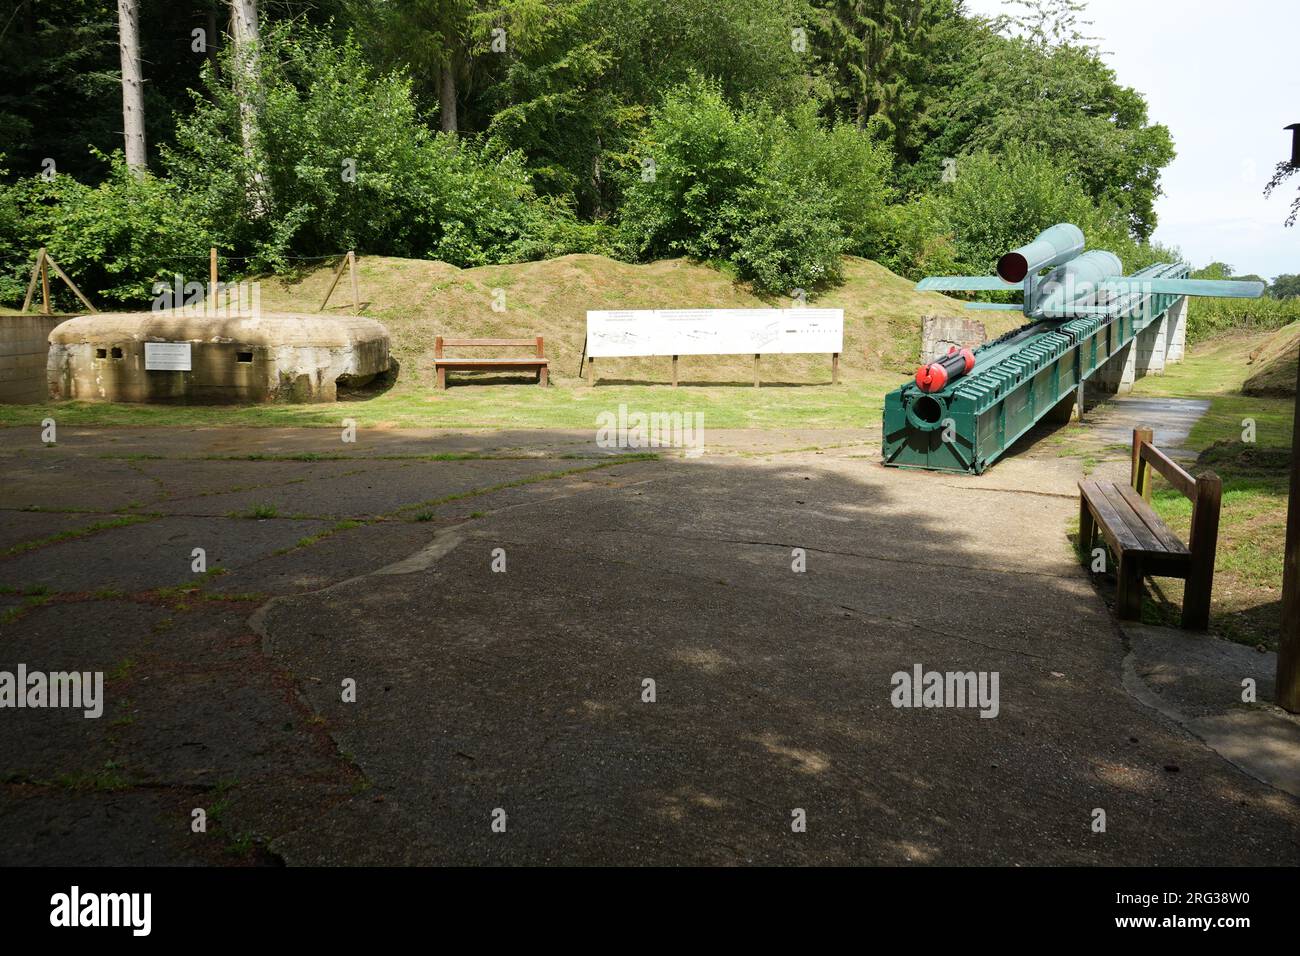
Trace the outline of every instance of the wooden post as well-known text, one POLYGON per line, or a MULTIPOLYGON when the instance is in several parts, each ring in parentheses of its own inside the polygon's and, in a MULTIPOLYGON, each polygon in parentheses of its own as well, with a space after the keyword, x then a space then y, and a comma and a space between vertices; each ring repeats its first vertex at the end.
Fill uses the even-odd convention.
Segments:
POLYGON ((43 262, 53 269, 58 277, 65 283, 74 294, 86 307, 89 312, 96 313, 97 311, 87 298, 81 291, 63 271, 47 252, 44 257, 43 262))
POLYGON ((1140 452, 1141 442, 1153 443, 1153 431, 1149 429, 1134 429, 1131 452, 1132 456, 1130 478, 1130 483, 1144 499, 1150 501, 1151 489, 1151 483, 1150 470, 1141 459, 1140 452))
POLYGON ((832 354, 832 385, 838 384, 839 374, 839 365, 840 353, 837 352, 832 354))
MULTIPOLYGON (((1205 472, 1196 478, 1192 520, 1188 544, 1192 554, 1192 561, 1185 582, 1181 626, 1186 629, 1202 631, 1208 629, 1222 491, 1221 480, 1212 472, 1205 472)), ((1149 469, 1145 481, 1149 495, 1150 480, 1149 469)))
POLYGON ((31 306, 34 296, 36 287, 40 277, 42 264, 45 253, 43 246, 38 252, 35 258, 27 291, 21 311, 25 313, 31 306))
POLYGON ((590 372, 588 385, 593 386, 596 384, 596 378, 595 357, 588 357, 589 367, 589 372, 590 372))
POLYGON ((321 305, 318 309, 318 312, 323 311, 328 301, 339 281, 345 267, 349 263, 349 258, 345 256, 340 262, 337 268, 330 285, 322 301, 321 305))
POLYGON ((1300 360, 1297 366, 1297 386, 1291 462, 1290 484, 1284 552, 1284 570, 1282 602, 1282 625, 1277 662, 1275 686, 1276 703, 1287 711, 1300 714, 1300 507, 1297 503, 1300 499, 1300 360))
POLYGON ((756 388, 760 387, 760 355, 755 353, 754 360, 754 387, 756 388))
POLYGON ((42 247, 40 251, 40 271, 43 301, 42 308, 42 314, 51 315, 49 284, 47 262, 47 253, 45 247, 42 247))
POLYGON ((354 313, 359 313, 359 291, 355 254, 353 250, 349 250, 347 255, 351 280, 354 309, 354 313))
POLYGON ((679 357, 676 355, 672 355, 672 385, 674 388, 678 387, 679 378, 678 373, 678 361, 679 357))
POLYGON ((1122 620, 1139 620, 1141 616, 1143 589, 1143 576, 1141 572, 1140 559, 1132 552, 1121 554, 1117 571, 1117 591, 1116 610, 1118 618, 1122 620))
POLYGON ((1086 565, 1091 568, 1091 554, 1092 544, 1095 537, 1095 523, 1087 500, 1081 493, 1080 498, 1079 535, 1078 546, 1081 555, 1086 565))
POLYGON ((209 298, 211 315, 216 316, 218 305, 218 266, 217 251, 216 247, 210 247, 209 278, 209 298))

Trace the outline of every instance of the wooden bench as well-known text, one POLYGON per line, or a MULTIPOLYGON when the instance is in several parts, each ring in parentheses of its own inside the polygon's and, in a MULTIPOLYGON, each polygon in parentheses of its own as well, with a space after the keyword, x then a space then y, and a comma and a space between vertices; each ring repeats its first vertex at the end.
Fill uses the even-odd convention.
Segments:
POLYGON ((435 353, 434 364, 438 388, 443 389, 447 388, 446 375, 448 370, 480 371, 484 370, 527 371, 536 371, 538 384, 545 387, 548 383, 548 359, 544 357, 543 337, 519 339, 495 338, 445 338, 439 335, 435 341, 435 353), (499 348, 518 347, 536 348, 534 357, 497 358, 446 357, 443 350, 447 347, 495 347, 499 348))
POLYGON ((1195 478, 1152 444, 1153 432, 1148 429, 1134 429, 1131 472, 1128 484, 1094 480, 1080 481, 1080 544, 1085 557, 1090 554, 1097 529, 1119 562, 1117 608, 1120 619, 1140 618, 1143 577, 1148 576, 1176 577, 1186 581, 1181 622, 1186 629, 1205 630, 1208 624, 1222 492, 1220 479, 1212 471, 1195 478), (1193 503, 1190 539, 1186 546, 1149 506, 1152 468, 1193 503))

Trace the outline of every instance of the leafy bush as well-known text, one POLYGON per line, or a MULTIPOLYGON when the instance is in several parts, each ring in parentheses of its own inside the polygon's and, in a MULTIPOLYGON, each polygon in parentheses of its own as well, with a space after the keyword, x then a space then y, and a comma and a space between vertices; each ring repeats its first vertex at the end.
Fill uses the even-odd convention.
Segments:
POLYGON ((765 107, 745 109, 728 105, 717 83, 696 79, 670 91, 652 117, 641 144, 641 153, 651 164, 625 175, 619 234, 628 255, 638 260, 680 255, 727 264, 762 292, 788 294, 795 288, 812 289, 839 281, 843 252, 872 256, 889 245, 889 151, 849 125, 826 126, 810 107, 780 117, 765 107))
POLYGON ((879 262, 898 274, 915 279, 928 275, 952 274, 958 271, 956 244, 944 205, 932 195, 923 194, 886 209, 887 223, 883 231, 883 243, 876 257, 879 262))
POLYGON ((95 301, 126 302, 148 297, 152 283, 178 272, 205 275, 210 245, 249 271, 283 270, 293 258, 331 255, 349 248, 371 253, 440 259, 464 267, 589 251, 611 251, 608 227, 578 221, 564 202, 537 199, 521 154, 484 147, 469 139, 432 133, 416 113, 407 79, 399 75, 374 75, 350 38, 336 44, 323 32, 284 23, 266 30, 258 54, 259 108, 251 150, 245 147, 239 100, 231 80, 239 73, 229 54, 219 71, 205 66, 206 94, 193 94, 193 109, 179 124, 175 146, 162 150, 163 177, 131 174, 118 154, 105 158, 109 175, 94 188, 65 175, 25 178, 0 190, 0 254, 13 263, 0 281, 6 301, 22 298, 33 251, 42 244, 95 301))
POLYGON ((1292 299, 1282 300, 1265 297, 1257 299, 1192 298, 1188 312, 1187 340, 1189 344, 1235 332, 1254 332, 1276 330, 1300 319, 1300 300, 1292 299))
POLYGON ((97 187, 86 186, 68 175, 58 174, 48 181, 38 176, 22 179, 4 189, 0 215, 14 215, 13 231, 5 230, 6 244, 15 251, 17 275, 12 271, 6 276, 5 297, 22 298, 35 250, 44 244, 57 262, 93 301, 123 302, 148 298, 154 280, 170 281, 173 273, 194 269, 205 275, 209 242, 193 207, 173 182, 148 175, 132 176, 119 152, 110 157, 99 156, 108 166, 108 176, 97 187))
POLYGON ((819 120, 814 105, 810 102, 791 113, 788 120, 777 121, 770 163, 780 181, 825 197, 828 214, 845 238, 845 252, 877 260, 893 242, 891 233, 897 222, 889 213, 889 205, 895 199, 893 189, 888 185, 893 159, 889 148, 874 141, 852 124, 840 123, 830 126, 819 120))
POLYGON ((751 280, 756 288, 773 293, 793 294, 796 289, 811 290, 841 281, 841 254, 848 243, 835 220, 834 207, 828 194, 814 183, 799 188, 780 180, 765 180, 754 187, 744 190, 740 198, 746 224, 736 237, 736 246, 731 258, 741 277, 751 280))
MULTIPOLYGON (((261 101, 252 148, 245 148, 239 97, 232 81, 237 65, 228 61, 222 71, 204 70, 208 96, 194 95, 194 111, 179 127, 176 146, 164 158, 173 175, 202 197, 209 219, 225 246, 249 250, 256 267, 282 267, 288 255, 328 255, 351 247, 374 253, 441 259, 464 267, 511 260, 551 250, 564 227, 576 224, 566 206, 538 202, 520 154, 487 150, 466 139, 432 133, 417 114, 408 79, 396 73, 376 75, 350 37, 336 43, 321 32, 281 23, 265 32, 258 57, 261 101)), ((574 229, 560 245, 577 246, 586 235, 574 229)))
POLYGON ((1030 240, 1044 229, 1059 222, 1072 222, 1083 227, 1092 214, 1093 204, 1072 172, 1059 168, 1039 151, 1017 149, 1001 156, 983 152, 957 158, 954 181, 939 186, 934 194, 941 214, 953 236, 957 269, 965 274, 980 275, 991 274, 1000 255, 1030 240))

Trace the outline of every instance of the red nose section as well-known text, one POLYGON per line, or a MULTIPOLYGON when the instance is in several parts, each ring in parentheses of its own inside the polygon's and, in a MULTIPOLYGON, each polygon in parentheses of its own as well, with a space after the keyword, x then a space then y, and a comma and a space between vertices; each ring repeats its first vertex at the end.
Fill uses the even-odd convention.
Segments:
POLYGON ((937 362, 919 367, 915 377, 916 385, 924 392, 936 392, 942 390, 948 380, 948 375, 944 368, 937 362))

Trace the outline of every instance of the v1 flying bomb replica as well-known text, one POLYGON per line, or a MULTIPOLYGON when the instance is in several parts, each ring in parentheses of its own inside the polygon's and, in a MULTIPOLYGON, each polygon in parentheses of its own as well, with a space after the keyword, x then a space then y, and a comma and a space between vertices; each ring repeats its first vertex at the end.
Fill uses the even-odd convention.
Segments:
POLYGON ((1081 402, 1083 383, 1114 359, 1147 362, 1153 354, 1164 360, 1166 342, 1181 344, 1186 296, 1250 298, 1262 296, 1263 284, 1253 280, 1191 280, 1187 263, 1156 263, 1127 276, 1118 255, 1105 250, 1087 250, 1082 230, 1065 222, 1044 230, 1031 242, 1000 256, 993 276, 929 276, 916 285, 917 290, 1022 292, 1022 304, 967 302, 968 309, 1021 311, 1027 323, 975 349, 955 349, 921 366, 913 378, 884 398, 882 454, 886 466, 980 474, 1038 421, 1050 413, 1068 415, 1081 402))
POLYGON ((1044 230, 1035 240, 1003 255, 998 261, 995 276, 929 276, 917 284, 917 290, 950 291, 1024 291, 1024 304, 967 303, 969 309, 1020 310, 1031 320, 1069 319, 1091 314, 1111 314, 1125 297, 1158 294, 1219 297, 1254 298, 1263 295, 1263 282, 1255 281, 1124 276, 1120 258, 1107 250, 1086 250, 1083 232, 1073 224, 1061 223, 1044 230))

